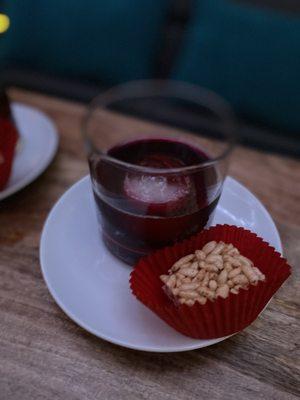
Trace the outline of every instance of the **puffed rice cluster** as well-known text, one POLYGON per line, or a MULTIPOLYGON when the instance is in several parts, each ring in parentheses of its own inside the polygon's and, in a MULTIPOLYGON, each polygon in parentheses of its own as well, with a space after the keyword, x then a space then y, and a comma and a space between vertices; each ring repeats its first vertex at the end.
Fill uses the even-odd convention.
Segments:
POLYGON ((254 266, 252 261, 240 254, 239 250, 231 244, 227 244, 223 242, 210 241, 201 250, 197 250, 192 254, 187 255, 176 261, 170 269, 168 275, 161 275, 160 278, 164 284, 164 288, 170 296, 181 304, 192 306, 197 302, 204 306, 208 299, 212 301, 218 297, 227 298, 230 292, 237 295, 241 288, 246 289, 250 285, 257 285, 258 281, 265 281, 265 275, 258 268, 254 266))

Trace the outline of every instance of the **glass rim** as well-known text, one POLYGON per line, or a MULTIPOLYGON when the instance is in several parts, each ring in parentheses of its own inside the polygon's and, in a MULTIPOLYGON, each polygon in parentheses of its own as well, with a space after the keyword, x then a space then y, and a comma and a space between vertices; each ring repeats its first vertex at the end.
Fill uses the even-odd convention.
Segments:
MULTIPOLYGON (((213 166, 228 157, 233 150, 237 142, 236 131, 236 119, 233 111, 229 103, 216 93, 210 90, 197 85, 185 82, 172 80, 137 80, 131 81, 114 86, 93 98, 90 103, 87 111, 82 120, 82 133, 89 153, 93 152, 99 155, 106 160, 126 169, 141 172, 155 174, 169 174, 191 172, 213 166), (113 156, 109 155, 94 147, 91 140, 88 136, 88 123, 95 109, 98 108, 105 110, 107 106, 117 101, 121 101, 127 99, 134 99, 150 97, 166 97, 167 95, 203 106, 210 110, 217 116, 222 118, 222 122, 226 122, 228 133, 225 135, 226 147, 217 157, 213 157, 206 161, 188 166, 172 168, 158 168, 143 166, 120 160, 113 156)), ((189 144, 180 139, 178 143, 189 144)), ((145 139, 150 136, 142 135, 141 138, 145 139)), ((127 140, 124 140, 123 144, 127 144, 127 140)), ((191 134, 197 136, 196 132, 191 134)), ((150 138, 156 138, 155 136, 150 138)))

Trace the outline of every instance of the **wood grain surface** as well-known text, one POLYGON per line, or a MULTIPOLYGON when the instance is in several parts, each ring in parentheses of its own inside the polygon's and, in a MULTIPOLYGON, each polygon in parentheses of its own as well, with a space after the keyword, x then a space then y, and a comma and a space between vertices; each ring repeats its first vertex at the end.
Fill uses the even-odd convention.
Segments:
POLYGON ((80 132, 80 122, 85 109, 81 105, 27 92, 15 90, 10 94, 14 99, 40 108, 56 122, 60 136, 59 151, 54 161, 44 174, 28 187, 0 204, 0 400, 22 400, 57 399, 66 400, 145 399, 149 400, 172 399, 186 400, 201 399, 266 399, 271 400, 298 399, 300 395, 299 313, 300 251, 300 161, 238 147, 233 155, 230 174, 248 187, 265 205, 273 216, 281 235, 285 254, 293 268, 293 274, 277 294, 263 314, 246 330, 219 344, 200 350, 175 354, 153 354, 129 350, 107 343, 86 332, 71 321, 59 308, 50 295, 42 278, 39 261, 39 240, 45 218, 56 200, 76 181, 88 172, 80 132))

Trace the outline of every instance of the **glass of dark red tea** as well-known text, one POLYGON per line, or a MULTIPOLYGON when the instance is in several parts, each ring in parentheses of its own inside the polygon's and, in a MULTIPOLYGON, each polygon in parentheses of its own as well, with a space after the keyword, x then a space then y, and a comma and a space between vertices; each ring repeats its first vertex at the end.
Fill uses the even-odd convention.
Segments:
POLYGON ((155 250, 174 243, 195 234, 210 224, 221 193, 228 166, 229 157, 234 145, 234 119, 230 108, 225 101, 211 92, 195 86, 178 82, 162 81, 137 81, 115 87, 101 94, 93 100, 84 119, 83 129, 89 164, 92 184, 102 239, 109 250, 117 257, 129 265, 133 265, 142 257, 155 250))

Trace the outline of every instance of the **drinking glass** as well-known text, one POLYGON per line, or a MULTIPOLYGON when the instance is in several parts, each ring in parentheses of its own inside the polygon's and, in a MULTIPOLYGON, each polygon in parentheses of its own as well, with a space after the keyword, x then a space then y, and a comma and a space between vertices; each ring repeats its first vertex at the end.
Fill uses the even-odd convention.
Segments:
POLYGON ((83 122, 83 131, 87 153, 93 190, 102 239, 109 250, 117 257, 129 265, 133 265, 142 257, 155 250, 174 243, 195 234, 210 224, 221 193, 235 139, 235 126, 234 117, 230 107, 225 101, 211 91, 186 83, 167 81, 136 81, 117 86, 97 96, 91 103, 83 122))

